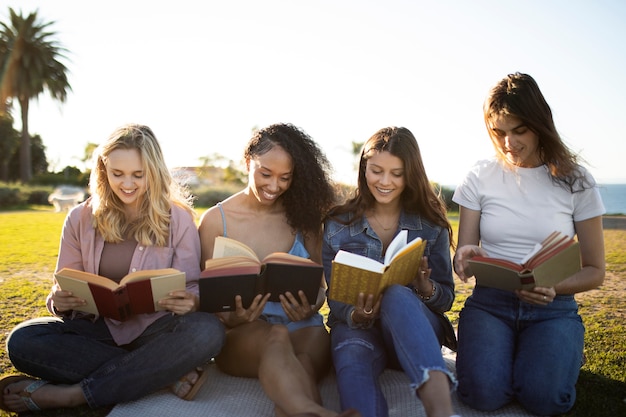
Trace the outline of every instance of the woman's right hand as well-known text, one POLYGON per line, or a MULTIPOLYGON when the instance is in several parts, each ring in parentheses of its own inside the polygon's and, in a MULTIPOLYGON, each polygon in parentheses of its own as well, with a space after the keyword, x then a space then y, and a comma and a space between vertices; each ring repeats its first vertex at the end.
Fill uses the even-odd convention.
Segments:
POLYGON ((61 313, 77 309, 79 309, 87 303, 84 299, 73 296, 71 292, 62 290, 59 285, 55 283, 51 290, 51 295, 52 305, 55 311, 61 313))
POLYGON ((243 306, 241 296, 237 295, 235 298, 235 304, 236 308, 235 311, 227 312, 217 313, 219 318, 227 327, 231 328, 257 320, 261 315, 266 304, 271 294, 268 293, 264 295, 260 294, 254 298, 249 308, 245 309, 243 306))
POLYGON ((362 293, 360 293, 357 300, 355 307, 351 312, 351 319, 354 324, 367 324, 379 317, 382 295, 374 304, 374 295, 370 293, 367 297, 362 293))
POLYGON ((487 253, 480 247, 476 245, 465 245, 458 248, 455 253, 453 263, 454 270, 455 272, 463 282, 467 282, 468 278, 474 275, 473 274, 468 264, 468 260, 475 256, 487 256, 487 253))

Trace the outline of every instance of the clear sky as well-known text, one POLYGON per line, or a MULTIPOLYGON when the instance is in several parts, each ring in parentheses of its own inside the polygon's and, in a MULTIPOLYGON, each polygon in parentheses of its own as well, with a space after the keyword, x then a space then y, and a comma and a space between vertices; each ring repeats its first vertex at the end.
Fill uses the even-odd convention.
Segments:
MULTIPOLYGON (((622 0, 441 0, 283 0, 163 1, 1 0, 0 19, 8 20, 8 6, 27 14, 35 10, 43 21, 52 21, 57 40, 68 50, 69 81, 73 87, 64 105, 51 100, 45 92, 30 108, 30 132, 41 135, 53 170, 70 165, 85 167, 80 161, 88 142, 100 143, 119 125, 130 122, 150 125, 162 144, 169 166, 196 166, 202 156, 219 154, 238 163, 252 129, 278 122, 291 122, 308 132, 329 156, 339 181, 354 182, 351 141, 363 142, 380 128, 392 125, 408 127, 418 139, 429 178, 445 185, 457 185, 473 162, 493 154, 482 118, 482 103, 489 88, 508 73, 519 71, 534 76, 553 110, 557 127, 568 145, 582 156, 599 182, 626 182, 626 23, 626 2, 622 0)), ((16 129, 22 126, 16 108, 16 129)))

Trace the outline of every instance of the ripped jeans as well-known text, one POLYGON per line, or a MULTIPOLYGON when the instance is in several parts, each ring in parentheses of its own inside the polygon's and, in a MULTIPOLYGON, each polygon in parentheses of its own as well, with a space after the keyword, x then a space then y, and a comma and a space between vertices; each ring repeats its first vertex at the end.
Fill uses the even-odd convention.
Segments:
POLYGON ((331 329, 332 357, 337 376, 337 381, 342 411, 351 408, 357 409, 364 417, 388 417, 388 407, 380 386, 379 377, 386 367, 402 370, 406 373, 410 381, 409 389, 413 392, 428 380, 430 370, 442 371, 450 378, 451 388, 456 388, 456 379, 447 369, 441 353, 441 345, 444 335, 444 329, 436 315, 427 308, 415 295, 410 288, 392 285, 386 292, 382 300, 380 317, 371 329, 353 329, 343 322, 335 323, 331 329))

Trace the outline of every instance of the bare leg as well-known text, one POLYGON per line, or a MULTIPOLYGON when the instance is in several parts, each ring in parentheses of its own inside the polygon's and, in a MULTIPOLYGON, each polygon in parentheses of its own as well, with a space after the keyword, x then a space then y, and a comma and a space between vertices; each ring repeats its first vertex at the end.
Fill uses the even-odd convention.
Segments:
MULTIPOLYGON (((317 355, 314 361, 302 352, 297 355, 292 344, 289 333, 286 327, 281 325, 273 325, 260 321, 256 321, 230 330, 227 335, 226 344, 216 359, 217 364, 223 371, 236 376, 258 377, 263 388, 268 397, 275 403, 278 413, 286 415, 292 415, 309 412, 314 413, 322 417, 327 417, 337 416, 336 412, 325 409, 320 405, 315 379, 317 375, 312 377, 306 368, 316 369, 317 355)), ((322 343, 323 349, 327 350, 328 344, 322 343)))
POLYGON ((454 414, 452 407, 450 392, 450 388, 448 376, 444 373, 439 371, 431 371, 429 374, 429 378, 417 391, 419 392, 419 396, 423 404, 428 417, 448 417, 454 414))

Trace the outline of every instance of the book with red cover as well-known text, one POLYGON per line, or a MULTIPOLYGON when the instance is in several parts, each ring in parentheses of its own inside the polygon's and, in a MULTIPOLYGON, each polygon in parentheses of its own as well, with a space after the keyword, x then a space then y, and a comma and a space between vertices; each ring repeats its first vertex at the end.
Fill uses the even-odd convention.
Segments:
POLYGON ((581 269, 580 251, 578 242, 566 235, 555 231, 548 236, 543 242, 536 244, 533 250, 518 263, 502 259, 480 256, 474 256, 468 262, 478 285, 513 291, 517 289, 525 289, 530 290, 536 286, 543 287, 551 287, 577 272, 581 269))
POLYGON ((219 236, 216 240, 213 257, 205 262, 205 268, 202 272, 198 282, 200 295, 200 311, 212 312, 235 311, 235 296, 240 294, 244 308, 248 308, 256 295, 271 293, 269 301, 280 301, 278 297, 286 292, 290 292, 297 298, 298 291, 303 290, 310 304, 315 304, 322 281, 323 267, 309 259, 281 252, 272 253, 260 260, 252 250, 246 245, 233 239, 219 236))
POLYGON ((54 274, 55 279, 63 290, 70 291, 77 297, 85 300, 86 304, 78 310, 111 318, 123 322, 133 315, 158 311, 163 309, 157 304, 160 299, 166 298, 171 291, 184 290, 186 286, 186 280, 185 273, 172 268, 136 271, 127 275, 118 283, 108 278, 86 272, 68 268, 64 268, 54 274))

